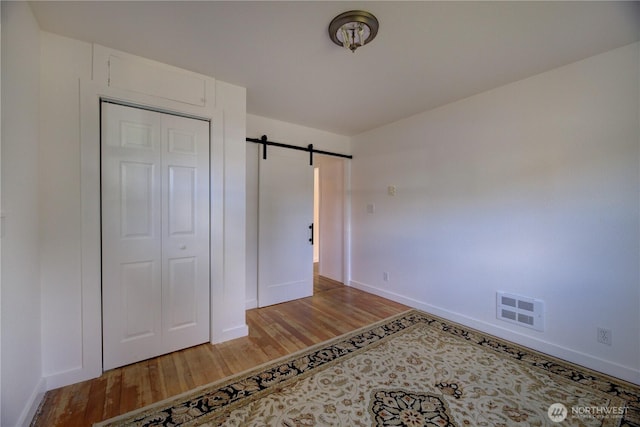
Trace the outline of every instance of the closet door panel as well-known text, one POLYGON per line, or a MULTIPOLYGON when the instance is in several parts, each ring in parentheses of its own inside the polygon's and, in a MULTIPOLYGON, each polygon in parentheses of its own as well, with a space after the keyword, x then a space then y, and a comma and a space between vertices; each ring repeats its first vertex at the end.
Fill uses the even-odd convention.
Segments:
POLYGON ((163 231, 163 311, 162 328, 167 352, 202 343, 209 340, 209 207, 209 126, 207 122, 164 114, 162 123, 163 165, 166 181, 163 191, 163 215, 165 219, 163 231))
POLYGON ((161 136, 161 120, 157 113, 111 104, 103 104, 101 157, 102 175, 102 274, 103 304, 103 365, 105 370, 155 356, 162 348, 161 308, 162 228, 160 189, 162 185, 161 136))
POLYGON ((209 340, 209 136, 208 122, 103 102, 101 155, 102 179, 103 364, 105 370, 135 362, 205 342, 209 340))

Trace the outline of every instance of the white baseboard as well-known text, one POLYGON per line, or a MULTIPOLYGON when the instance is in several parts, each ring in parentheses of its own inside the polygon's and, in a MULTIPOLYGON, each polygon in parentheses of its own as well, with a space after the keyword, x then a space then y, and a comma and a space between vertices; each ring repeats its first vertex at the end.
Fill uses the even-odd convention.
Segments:
POLYGON ((46 382, 44 378, 41 378, 29 398, 26 402, 21 414, 15 427, 29 427, 33 418, 37 411, 46 391, 46 382))
POLYGON ((221 335, 215 336, 212 337, 211 342, 213 344, 221 343, 227 341, 238 338, 247 336, 249 331, 248 330, 248 325, 244 324, 230 328, 224 329, 221 335))
POLYGON ((638 370, 595 357, 588 354, 553 343, 542 340, 502 327, 455 312, 432 305, 400 294, 352 280, 350 285, 356 288, 420 310, 443 318, 520 345, 545 353, 558 358, 632 383, 640 385, 640 370, 638 370))
POLYGON ((246 310, 248 310, 253 309, 258 307, 258 303, 257 299, 253 298, 255 299, 246 300, 245 305, 246 310))
POLYGON ((96 378, 102 375, 102 371, 101 366, 97 366, 92 369, 88 368, 84 368, 80 366, 69 370, 45 376, 46 386, 46 390, 50 390, 61 387, 96 378))

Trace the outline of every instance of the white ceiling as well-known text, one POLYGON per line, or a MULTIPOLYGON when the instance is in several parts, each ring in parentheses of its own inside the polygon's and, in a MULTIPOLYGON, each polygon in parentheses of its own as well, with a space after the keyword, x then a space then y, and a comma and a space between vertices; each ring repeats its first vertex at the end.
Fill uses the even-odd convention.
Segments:
POLYGON ((247 109, 249 113, 346 135, 351 135, 624 45, 640 40, 640 2, 441 2, 359 1, 339 2, 317 1, 287 2, 150 1, 66 2, 30 2, 41 29, 77 39, 96 43, 187 69, 247 88, 247 109), (351 9, 363 9, 375 14, 381 24, 378 36, 373 42, 352 53, 333 44, 326 29, 334 16, 351 9))

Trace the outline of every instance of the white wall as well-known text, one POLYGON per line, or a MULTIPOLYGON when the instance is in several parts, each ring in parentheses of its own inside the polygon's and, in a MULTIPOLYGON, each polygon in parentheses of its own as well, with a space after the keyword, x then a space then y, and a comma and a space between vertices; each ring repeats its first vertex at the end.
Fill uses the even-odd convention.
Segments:
POLYGON ((211 119, 212 125, 212 274, 212 341, 220 341, 246 335, 245 308, 245 169, 246 89, 103 47, 42 32, 41 111, 41 157, 43 166, 40 173, 41 221, 42 250, 41 254, 43 373, 49 389, 97 376, 101 373, 99 197, 99 124, 98 96, 105 95, 110 98, 211 119), (205 82, 201 105, 188 104, 170 96, 180 96, 184 80, 205 82), (113 56, 132 73, 120 79, 107 79, 110 67, 108 60, 113 56), (159 85, 126 89, 143 73, 153 73, 156 80, 167 79, 159 85))
MULTIPOLYGON (((263 135, 267 135, 269 140, 299 146, 306 146, 313 143, 315 149, 350 154, 350 141, 348 137, 285 122, 248 114, 247 119, 247 137, 254 138, 259 138, 263 135)), ((246 251, 246 308, 253 308, 257 306, 258 237, 258 179, 259 145, 252 143, 247 143, 246 152, 247 194, 246 251)))
POLYGON ((639 43, 612 51, 435 109, 354 137, 352 141, 352 281, 353 285, 640 384, 640 364, 639 191, 639 52, 639 43), (497 321, 494 314, 498 289, 537 298, 546 302, 546 328, 543 333, 497 321), (596 328, 600 326, 613 330, 613 346, 596 343, 596 328), (398 187, 396 196, 386 195, 389 184, 398 187), (367 204, 374 204, 374 213, 367 213, 367 204), (383 281, 383 271, 389 272, 389 282, 383 281))
POLYGON ((44 391, 44 384, 41 378, 41 347, 39 251, 38 152, 39 85, 40 53, 39 29, 28 4, 23 2, 2 2, 2 124, 1 209, 4 220, 1 264, 2 268, 1 347, 1 414, 0 425, 9 427, 28 423, 44 391))

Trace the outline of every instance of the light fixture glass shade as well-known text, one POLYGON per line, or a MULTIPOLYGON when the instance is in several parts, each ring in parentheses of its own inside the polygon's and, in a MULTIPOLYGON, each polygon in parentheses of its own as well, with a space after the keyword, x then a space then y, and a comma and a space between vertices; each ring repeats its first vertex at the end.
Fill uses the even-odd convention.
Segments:
POLYGON ((339 15, 333 19, 329 27, 329 35, 333 42, 354 52, 358 48, 370 42, 377 34, 379 24, 374 15, 364 11, 349 11, 339 15))

